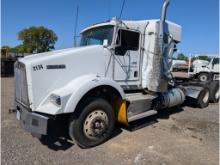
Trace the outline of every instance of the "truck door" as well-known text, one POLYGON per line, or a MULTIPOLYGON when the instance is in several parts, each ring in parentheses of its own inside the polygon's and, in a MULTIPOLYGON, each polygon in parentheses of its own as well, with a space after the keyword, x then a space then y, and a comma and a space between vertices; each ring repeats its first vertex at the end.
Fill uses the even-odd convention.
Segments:
POLYGON ((114 80, 117 81, 135 81, 139 80, 140 76, 140 43, 140 33, 136 31, 121 29, 119 29, 117 33, 116 41, 116 45, 115 50, 114 69, 114 80))

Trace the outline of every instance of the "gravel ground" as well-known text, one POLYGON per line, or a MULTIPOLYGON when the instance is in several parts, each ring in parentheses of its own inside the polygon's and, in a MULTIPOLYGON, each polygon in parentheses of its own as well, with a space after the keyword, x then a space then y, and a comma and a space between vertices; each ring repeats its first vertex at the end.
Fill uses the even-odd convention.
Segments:
POLYGON ((168 112, 164 112, 157 116, 145 119, 137 123, 133 123, 131 128, 123 128, 118 126, 113 137, 105 143, 99 146, 89 149, 82 149, 59 134, 52 137, 45 137, 41 141, 33 137, 28 133, 21 129, 18 122, 15 118, 15 113, 9 113, 8 109, 13 107, 14 93, 14 83, 13 78, 2 78, 2 91, 1 95, 2 101, 1 118, 2 116, 1 128, 2 132, 1 137, 1 152, 2 156, 1 163, 10 165, 27 164, 46 164, 93 164, 97 165, 102 164, 108 165, 113 164, 122 165, 139 164, 166 165, 164 164, 175 165, 184 164, 203 165, 215 165, 219 164, 219 108, 219 104, 210 104, 208 108, 204 109, 200 109, 185 107, 168 112))

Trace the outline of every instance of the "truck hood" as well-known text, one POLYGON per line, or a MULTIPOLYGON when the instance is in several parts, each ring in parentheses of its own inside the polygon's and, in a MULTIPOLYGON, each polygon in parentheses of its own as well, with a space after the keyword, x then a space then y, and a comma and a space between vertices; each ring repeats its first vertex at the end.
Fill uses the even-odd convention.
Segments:
POLYGON ((63 55, 69 53, 73 53, 74 56, 76 52, 86 52, 87 50, 94 49, 95 47, 95 50, 97 46, 93 45, 94 46, 86 46, 74 48, 70 48, 58 50, 52 51, 41 53, 29 55, 24 57, 25 58, 21 58, 18 60, 26 65, 33 64, 34 64, 39 61, 39 62, 43 60, 44 62, 44 60, 48 60, 49 58, 49 60, 59 57, 61 55, 63 55))
POLYGON ((95 74, 101 76, 105 76, 105 72, 106 68, 105 66, 106 62, 106 55, 107 51, 103 47, 102 45, 96 45, 92 46, 88 46, 54 51, 32 55, 19 59, 19 61, 25 64, 27 78, 28 94, 31 107, 32 110, 36 109, 40 104, 46 96, 47 96, 56 89, 60 88, 66 85, 71 81, 81 76, 91 74, 95 74))

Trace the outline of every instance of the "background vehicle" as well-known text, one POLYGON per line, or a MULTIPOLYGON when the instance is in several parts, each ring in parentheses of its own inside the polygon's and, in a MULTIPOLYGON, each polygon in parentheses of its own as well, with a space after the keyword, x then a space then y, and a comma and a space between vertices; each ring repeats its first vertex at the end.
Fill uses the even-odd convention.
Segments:
POLYGON ((210 93, 206 86, 194 84, 180 84, 173 81, 170 70, 173 52, 176 52, 176 46, 181 40, 181 26, 166 20, 166 12, 169 4, 169 0, 165 0, 162 9, 160 20, 123 21, 114 18, 110 21, 93 25, 84 29, 81 33, 81 43, 80 47, 43 53, 30 56, 20 59, 15 65, 16 93, 16 101, 17 117, 20 121, 23 128, 32 133, 44 135, 48 133, 48 129, 57 129, 53 127, 49 127, 51 120, 55 120, 60 117, 67 116, 69 123, 69 136, 76 141, 79 146, 84 147, 92 147, 102 143, 111 137, 116 121, 126 125, 136 120, 152 115, 157 114, 159 110, 180 105, 187 99, 191 99, 201 108, 208 106, 210 93))
POLYGON ((188 71, 188 64, 186 60, 172 60, 172 66, 171 70, 174 72, 179 71, 188 71))
POLYGON ((199 79, 201 81, 207 81, 211 79, 218 79, 219 75, 219 55, 213 56, 208 55, 208 60, 200 60, 198 55, 195 59, 194 57, 194 59, 192 67, 192 71, 189 72, 190 77, 194 77, 199 79))
POLYGON ((9 55, 8 51, 6 50, 8 49, 4 49, 4 48, 0 50, 1 52, 1 77, 12 76, 14 75, 14 67, 13 67, 16 60, 16 59, 9 55))

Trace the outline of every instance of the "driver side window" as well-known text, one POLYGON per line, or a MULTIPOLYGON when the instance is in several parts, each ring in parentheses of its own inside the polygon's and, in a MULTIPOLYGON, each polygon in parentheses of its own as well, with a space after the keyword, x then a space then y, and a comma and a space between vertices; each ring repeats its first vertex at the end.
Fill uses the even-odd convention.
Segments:
POLYGON ((139 48, 139 40, 140 34, 138 32, 130 31, 121 29, 117 31, 119 32, 118 33, 116 41, 116 45, 120 45, 117 47, 116 46, 115 53, 117 55, 124 55, 128 50, 137 51, 139 48))

